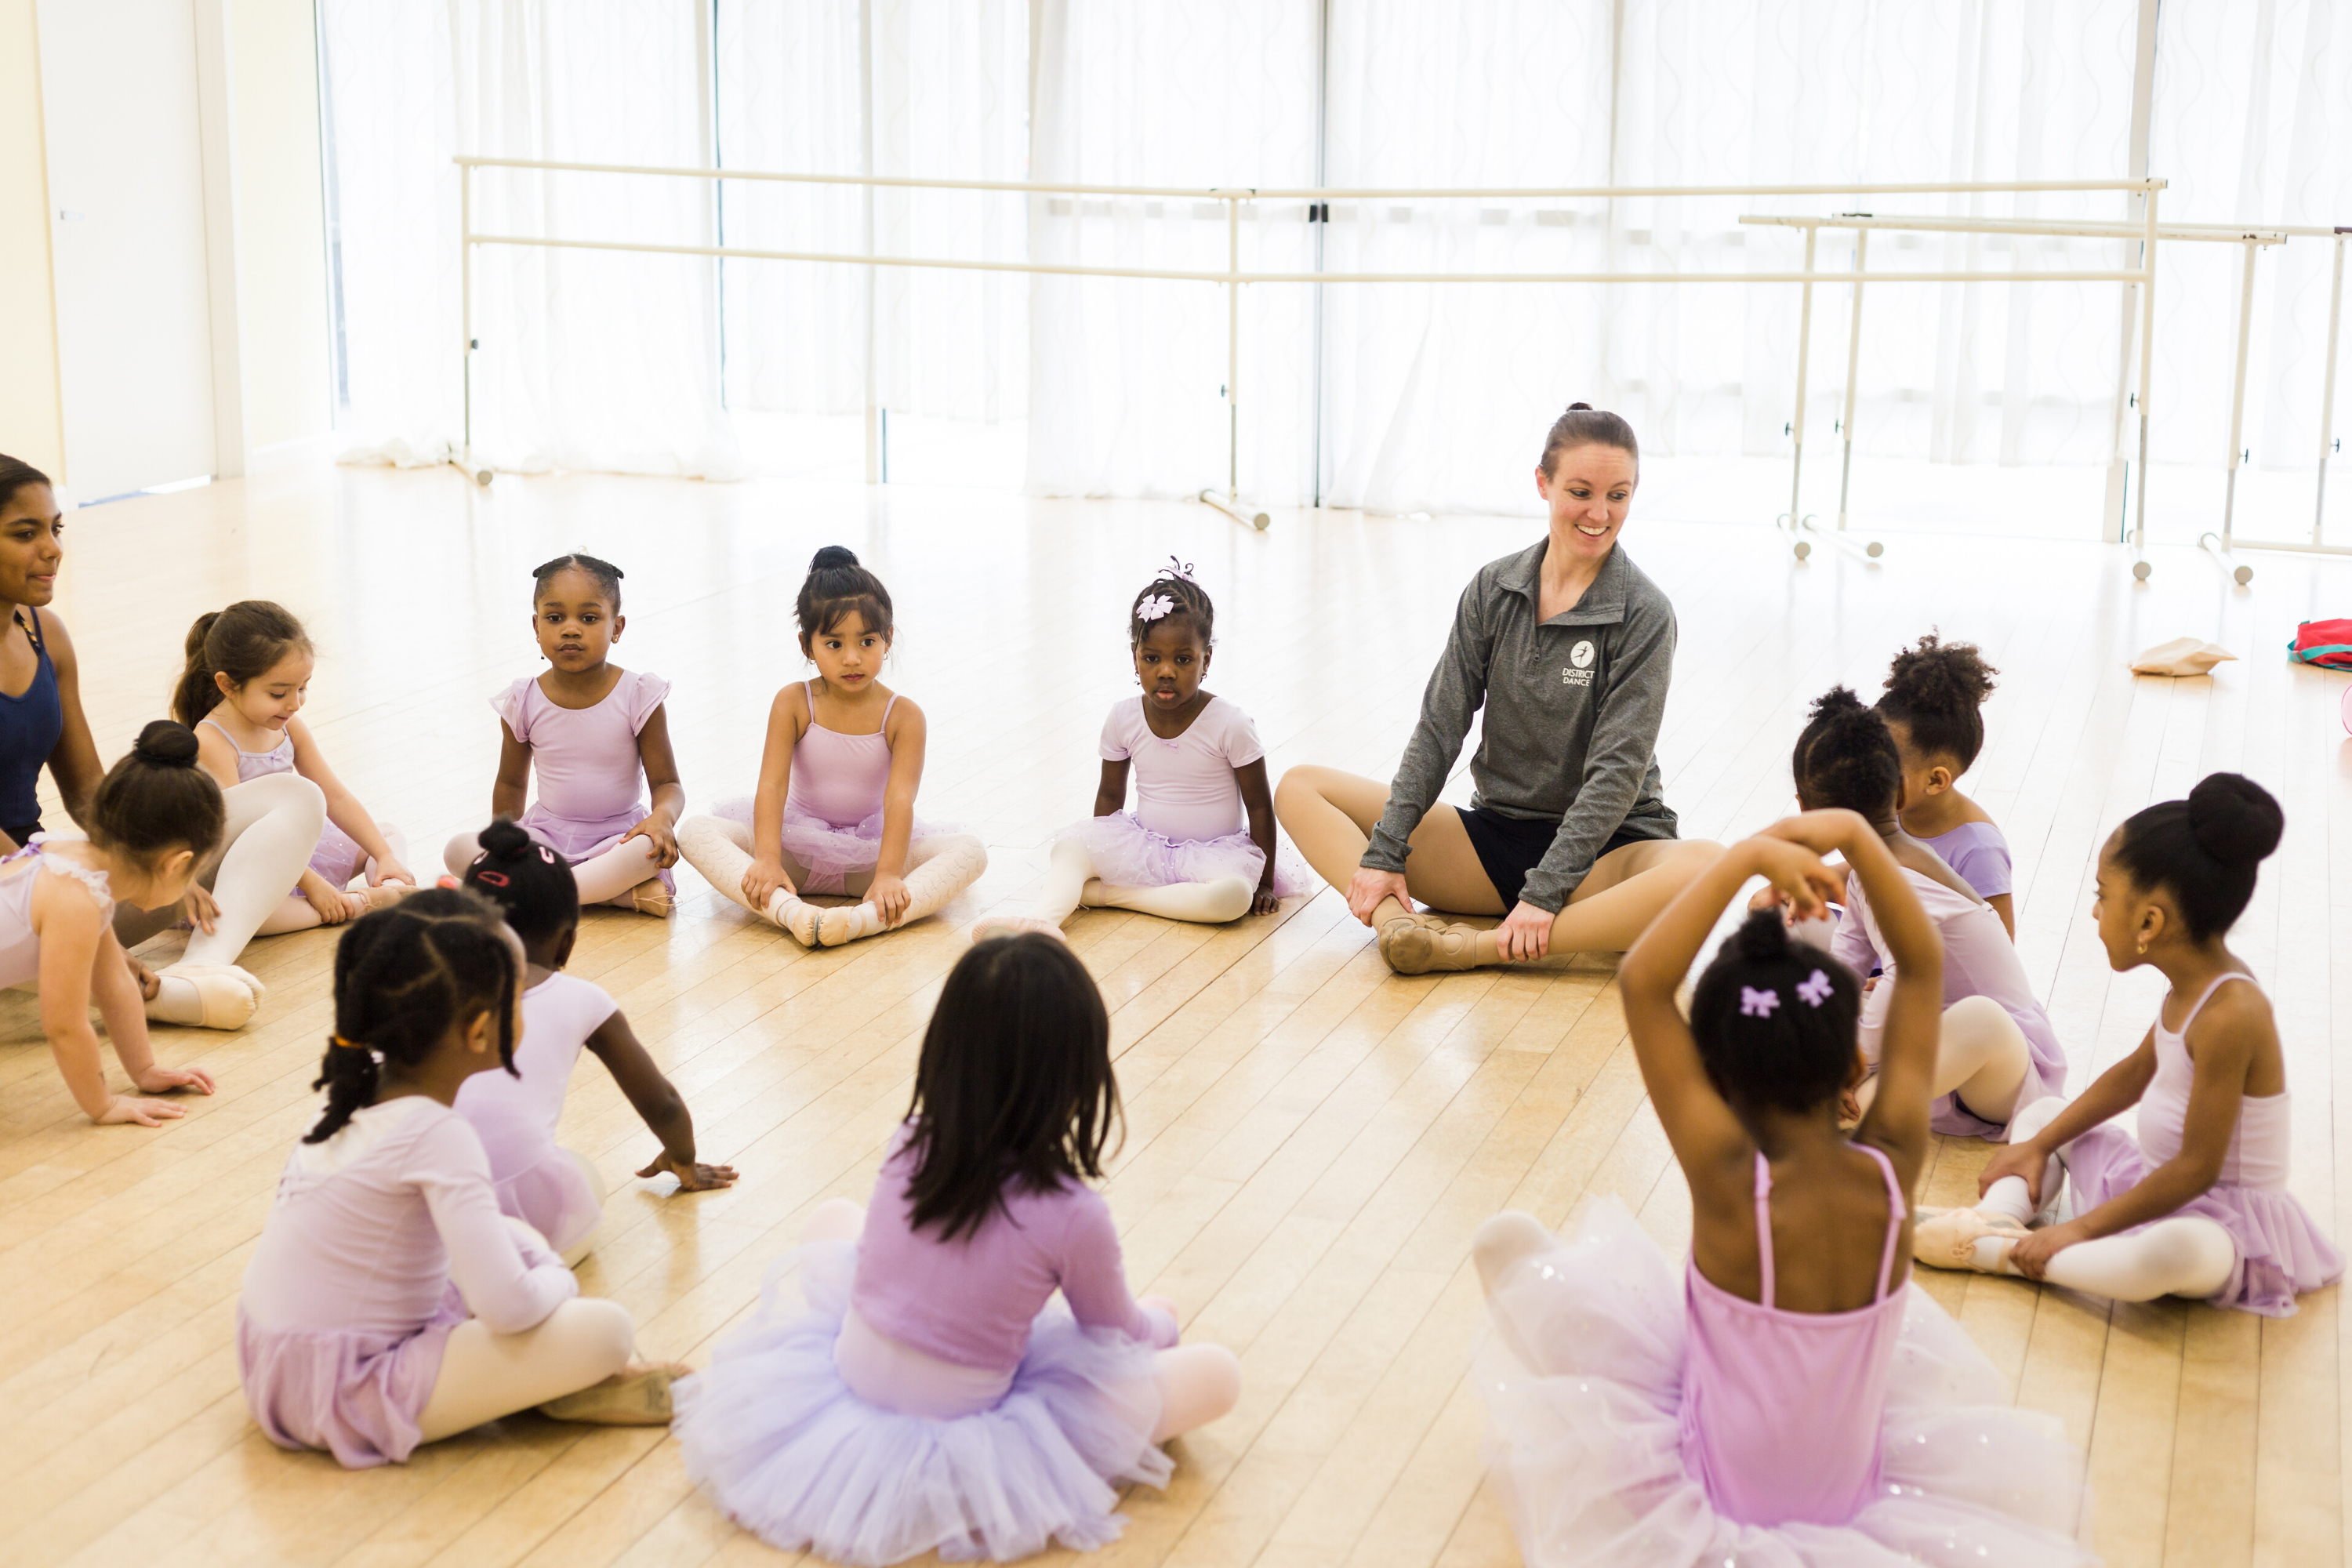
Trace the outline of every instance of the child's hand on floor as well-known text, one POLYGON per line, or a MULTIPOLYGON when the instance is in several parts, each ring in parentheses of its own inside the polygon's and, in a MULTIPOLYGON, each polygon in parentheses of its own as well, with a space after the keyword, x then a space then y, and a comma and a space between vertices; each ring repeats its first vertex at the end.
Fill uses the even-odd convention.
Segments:
POLYGON ((201 1068, 173 1068, 151 1064, 145 1070, 132 1076, 135 1086, 144 1093, 152 1095, 168 1093, 185 1089, 207 1095, 215 1093, 215 1081, 201 1068))
POLYGON ((717 1190, 733 1185, 739 1178, 733 1166, 675 1160, 665 1151, 646 1166, 635 1173, 639 1178, 649 1179, 667 1171, 677 1177, 681 1192, 717 1190))
POLYGON ((159 1100, 116 1096, 106 1112, 95 1119, 98 1124, 133 1124, 152 1128, 162 1127, 166 1121, 183 1118, 185 1113, 182 1108, 159 1100))
POLYGON ((1270 884, 1262 884, 1255 890, 1253 900, 1251 912, 1255 915, 1272 915, 1279 912, 1279 900, 1270 884))

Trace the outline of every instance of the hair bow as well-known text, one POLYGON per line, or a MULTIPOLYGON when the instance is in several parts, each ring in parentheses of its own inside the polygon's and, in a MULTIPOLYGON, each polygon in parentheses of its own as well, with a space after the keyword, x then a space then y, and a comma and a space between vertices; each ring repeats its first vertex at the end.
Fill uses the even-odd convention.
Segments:
POLYGON ((1763 1018, 1768 1017, 1781 1001, 1777 990, 1741 986, 1741 1011, 1743 1016, 1763 1018))
POLYGON ((1810 1005, 1819 1009, 1833 992, 1833 983, 1824 971, 1816 968, 1808 979, 1796 986, 1797 994, 1810 1005))
POLYGON ((1173 598, 1165 595, 1148 596, 1136 606, 1135 616, 1140 622, 1150 623, 1170 614, 1175 607, 1173 598))
POLYGON ((1196 583, 1193 565, 1183 563, 1171 554, 1169 566, 1163 568, 1156 574, 1156 578, 1174 578, 1189 583, 1196 583))

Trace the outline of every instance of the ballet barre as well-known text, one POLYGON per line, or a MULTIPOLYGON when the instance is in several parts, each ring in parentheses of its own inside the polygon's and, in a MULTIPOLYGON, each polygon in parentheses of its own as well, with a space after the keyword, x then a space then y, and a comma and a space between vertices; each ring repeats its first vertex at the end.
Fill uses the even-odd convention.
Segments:
MULTIPOLYGON (((474 332, 471 269, 476 249, 487 247, 635 253, 852 266, 1197 282, 1223 286, 1227 306, 1227 480, 1220 510, 1261 531, 1269 522, 1265 511, 1244 508, 1238 489, 1240 291, 1247 284, 1520 283, 1571 286, 1795 283, 1803 289, 1801 314, 1809 330, 1813 284, 1846 282, 1855 286, 1857 321, 1864 282, 2122 281, 2153 288, 2157 179, 1973 182, 1517 187, 1173 187, 604 163, 459 154, 461 376, 463 380, 463 450, 458 462, 485 485, 491 470, 475 461, 470 368, 480 343, 474 332), (1477 200, 1508 202, 1744 196, 2029 195, 2041 193, 2137 194, 2145 197, 2145 224, 2115 226, 2142 235, 2146 246, 2140 268, 2053 269, 2030 272, 1952 269, 1867 273, 1859 247, 1853 270, 1822 272, 1814 268, 1816 226, 1807 228, 1803 269, 1754 272, 1633 271, 1245 270, 1241 264, 1240 226, 1244 206, 1277 199, 1324 206, 1333 200, 1477 200), (594 239, 479 231, 473 223, 475 171, 485 169, 811 185, 1223 203, 1227 237, 1224 269, 891 255, 860 252, 594 239)), ((2143 366, 2141 448, 2145 459, 2147 378, 2143 366)), ((1801 447, 1803 373, 1801 360, 1798 428, 1801 447)), ((877 479, 869 442, 867 483, 877 479)), ((867 356, 868 405, 873 404, 871 355, 867 356)))

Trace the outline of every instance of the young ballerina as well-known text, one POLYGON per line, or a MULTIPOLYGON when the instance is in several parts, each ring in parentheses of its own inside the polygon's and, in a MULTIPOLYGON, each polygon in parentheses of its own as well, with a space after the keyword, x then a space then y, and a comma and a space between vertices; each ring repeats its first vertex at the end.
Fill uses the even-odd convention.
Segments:
POLYGON ((1239 1395, 1239 1363, 1221 1346, 1177 1346, 1178 1326, 1167 1303, 1130 1298, 1108 1205, 1090 1186, 1119 1110, 1104 1005, 1087 970, 1065 944, 1031 933, 979 943, 950 973, 921 1049, 909 1119, 894 1139, 867 1209, 834 1198, 811 1215, 799 1249, 774 1270, 758 1316, 717 1348, 709 1372, 677 1385, 676 1429, 688 1470, 733 1518, 777 1547, 871 1568, 938 1549, 943 1558, 1013 1560, 1058 1542, 1074 1551, 1106 1546, 1122 1529, 1114 1485, 1166 1483, 1173 1464, 1157 1445, 1225 1415, 1239 1395), (796 1270, 807 1306, 795 1308, 780 1280, 796 1270))
POLYGON ((325 799, 326 823, 296 887, 262 922, 257 934, 268 935, 343 922, 414 889, 415 877, 401 861, 404 845, 396 826, 378 824, 327 765, 306 724, 299 718, 317 659, 300 621, 275 603, 243 601, 197 617, 185 640, 186 663, 173 696, 173 715, 198 735, 201 763, 225 790, 257 778, 295 772, 318 786, 325 799), (368 879, 363 891, 346 891, 362 873, 368 879))
POLYGON ((240 1377, 254 1420, 282 1447, 324 1448, 349 1468, 404 1461, 416 1447, 533 1406, 558 1419, 646 1426, 667 1420, 669 1381, 685 1369, 633 1363, 634 1331, 627 1310, 609 1300, 578 1299, 578 1281, 531 1229, 501 1215, 479 1138, 450 1105, 476 1072, 510 1070, 526 963, 519 942, 488 904, 458 889, 431 889, 350 924, 337 942, 333 1032, 316 1086, 328 1089, 323 1116, 291 1153, 239 1295, 237 1337, 240 1377))
POLYGON ((43 1031, 74 1100, 93 1122, 158 1126, 184 1113, 163 1100, 117 1095, 108 1086, 89 1010, 94 1000, 121 1065, 135 1089, 149 1096, 186 1089, 210 1095, 215 1083, 203 1069, 163 1068, 154 1061, 139 986, 109 923, 118 899, 153 908, 172 908, 183 898, 199 862, 219 844, 225 817, 220 789, 198 769, 196 738, 180 724, 159 720, 144 727, 132 751, 104 774, 83 813, 89 839, 53 841, 42 837, 0 863, 0 987, 37 983, 43 1031))
POLYGON ((801 650, 817 668, 818 679, 784 687, 772 701, 756 795, 719 804, 715 815, 689 819, 678 834, 685 857, 715 889, 783 928, 805 947, 841 945, 920 920, 940 910, 984 872, 988 857, 978 837, 919 822, 913 812, 924 763, 927 726, 921 709, 878 681, 896 633, 888 590, 847 548, 830 545, 817 552, 794 603, 801 650), (805 901, 804 894, 847 896, 860 900, 850 909, 826 908, 805 901))
POLYGON ((478 834, 483 849, 464 875, 464 887, 495 904, 523 944, 528 968, 521 1008, 524 1026, 511 1073, 483 1072, 466 1079, 454 1107, 474 1128, 487 1152, 501 1210, 532 1226, 569 1264, 583 1255, 606 1198, 604 1184, 593 1163, 554 1141, 570 1079, 583 1047, 599 1057, 663 1149, 636 1176, 676 1175, 681 1191, 712 1190, 734 1184, 733 1167, 698 1163, 692 1119, 683 1099, 649 1056, 610 996, 596 984, 562 973, 576 941, 580 908, 572 871, 561 857, 510 821, 500 820, 478 834))
MULTIPOLYGON (((2006 931, 1985 901, 1934 854, 1902 829, 1900 812, 1906 797, 1900 759, 1884 719, 1842 686, 1819 700, 1793 752, 1792 764, 1801 807, 1850 809, 1872 822, 1942 938, 1945 1011, 1933 1073, 1934 1128, 1940 1132, 1991 1138, 2000 1136, 2015 1109, 2058 1089, 2063 1085, 2067 1060, 2006 931)), ((1857 974, 1895 966, 1867 887, 1857 885, 1847 893, 1845 916, 1828 942, 1830 952, 1857 974)), ((1882 982, 1865 1001, 1859 1034, 1865 1061, 1878 1061, 1888 992, 1882 982)), ((1857 1105, 1867 1105, 1877 1088, 1868 1079, 1857 1089, 1857 1105)))
POLYGON ((1031 911, 985 917, 974 929, 975 939, 1018 930, 1060 935, 1062 923, 1081 905, 1134 910, 1172 920, 1213 923, 1276 911, 1279 899, 1306 892, 1315 884, 1302 863, 1279 851, 1265 749, 1246 712, 1202 689, 1213 652, 1213 605, 1185 566, 1172 563, 1134 598, 1128 619, 1131 653, 1144 695, 1114 703, 1101 736, 1102 770, 1093 816, 1057 833, 1043 896, 1031 911), (1125 810, 1129 769, 1136 776, 1137 809, 1125 810))
MULTIPOLYGON (((502 752, 491 800, 491 816, 514 819, 573 866, 583 904, 611 904, 667 919, 675 886, 669 869, 679 857, 675 827, 686 804, 667 727, 667 679, 610 664, 607 658, 626 626, 621 609, 620 568, 576 552, 548 562, 534 571, 533 627, 541 653, 552 668, 537 677, 519 679, 490 701, 501 721, 502 752), (538 777, 538 800, 523 809, 533 770, 538 777), (650 785, 650 809, 640 787, 650 785)), ((461 876, 478 850, 478 835, 463 832, 446 845, 444 860, 451 876, 461 876)))
POLYGON ((1955 786, 1980 753, 1985 737, 1980 708, 1992 690, 1995 671, 1973 644, 1944 642, 1933 632, 1895 656, 1877 705, 1901 757, 1904 787, 1903 828, 1943 860, 1992 908, 2013 941, 2015 931, 2011 857, 2006 839, 1986 811, 1955 786))
POLYGON ((2153 805, 2126 820, 2103 847, 2096 871, 2098 934, 2114 971, 2155 967, 2170 984, 2152 1027, 2136 1050, 2071 1102, 2039 1099, 2016 1114, 2011 1142, 1983 1167, 1976 1207, 1923 1215, 1916 1247, 1918 1261, 1935 1266, 2013 1273, 2126 1301, 2174 1294, 2270 1316, 2292 1315, 2296 1296, 2340 1279, 2346 1259, 2287 1187, 2291 1112, 2283 1049, 2268 999, 2225 939, 2252 895, 2259 863, 2277 847, 2284 820, 2267 791, 2236 774, 2212 773, 2181 800, 2153 805), (2113 1120, 2137 1104, 2137 1139, 2113 1120), (2073 1217, 2053 1224, 2062 1191, 2072 1199, 2073 1217))
POLYGON ((1529 1215, 1502 1213, 1479 1229, 1473 1249, 1496 1334, 1480 1376, 1492 1413, 1491 1468, 1531 1568, 1612 1564, 1987 1563, 2036 1568, 2095 1562, 2077 1542, 2081 1463, 2054 1418, 2010 1408, 2007 1385, 1958 1325, 1907 1279, 1906 1200, 1924 1167, 1942 993, 1937 931, 1875 825, 1845 812, 1792 817, 1721 855, 1648 927, 1617 975, 1642 1079, 1691 1192, 1691 1247, 1682 1272, 1613 1198, 1592 1201, 1574 1235, 1557 1238, 1529 1215), (1840 1093, 1856 1070, 1860 981, 1842 964, 1789 939, 1779 918, 1758 912, 1723 942, 1696 984, 1686 1022, 1675 994, 1717 920, 1748 878, 1763 874, 1800 910, 1814 906, 1837 885, 1817 856, 1841 850, 1874 906, 1891 953, 1878 1096, 1851 1135, 1838 1127, 1840 1093))

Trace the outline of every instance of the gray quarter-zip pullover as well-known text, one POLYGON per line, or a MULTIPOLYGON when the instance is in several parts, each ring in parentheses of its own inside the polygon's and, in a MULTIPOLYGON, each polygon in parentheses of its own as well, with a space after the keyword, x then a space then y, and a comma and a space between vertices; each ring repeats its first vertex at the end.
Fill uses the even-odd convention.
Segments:
POLYGON ((1486 709, 1481 745, 1471 764, 1475 805, 1507 816, 1559 822, 1552 846, 1526 879, 1522 900, 1554 913, 1562 908, 1614 833, 1673 839, 1677 819, 1663 800, 1654 751, 1671 677, 1677 627, 1671 602, 1617 545, 1575 607, 1545 622, 1537 621, 1540 571, 1549 539, 1486 564, 1462 594, 1452 635, 1426 688, 1421 714, 1361 865, 1399 873, 1406 868, 1408 839, 1439 795, 1477 710, 1486 709))

